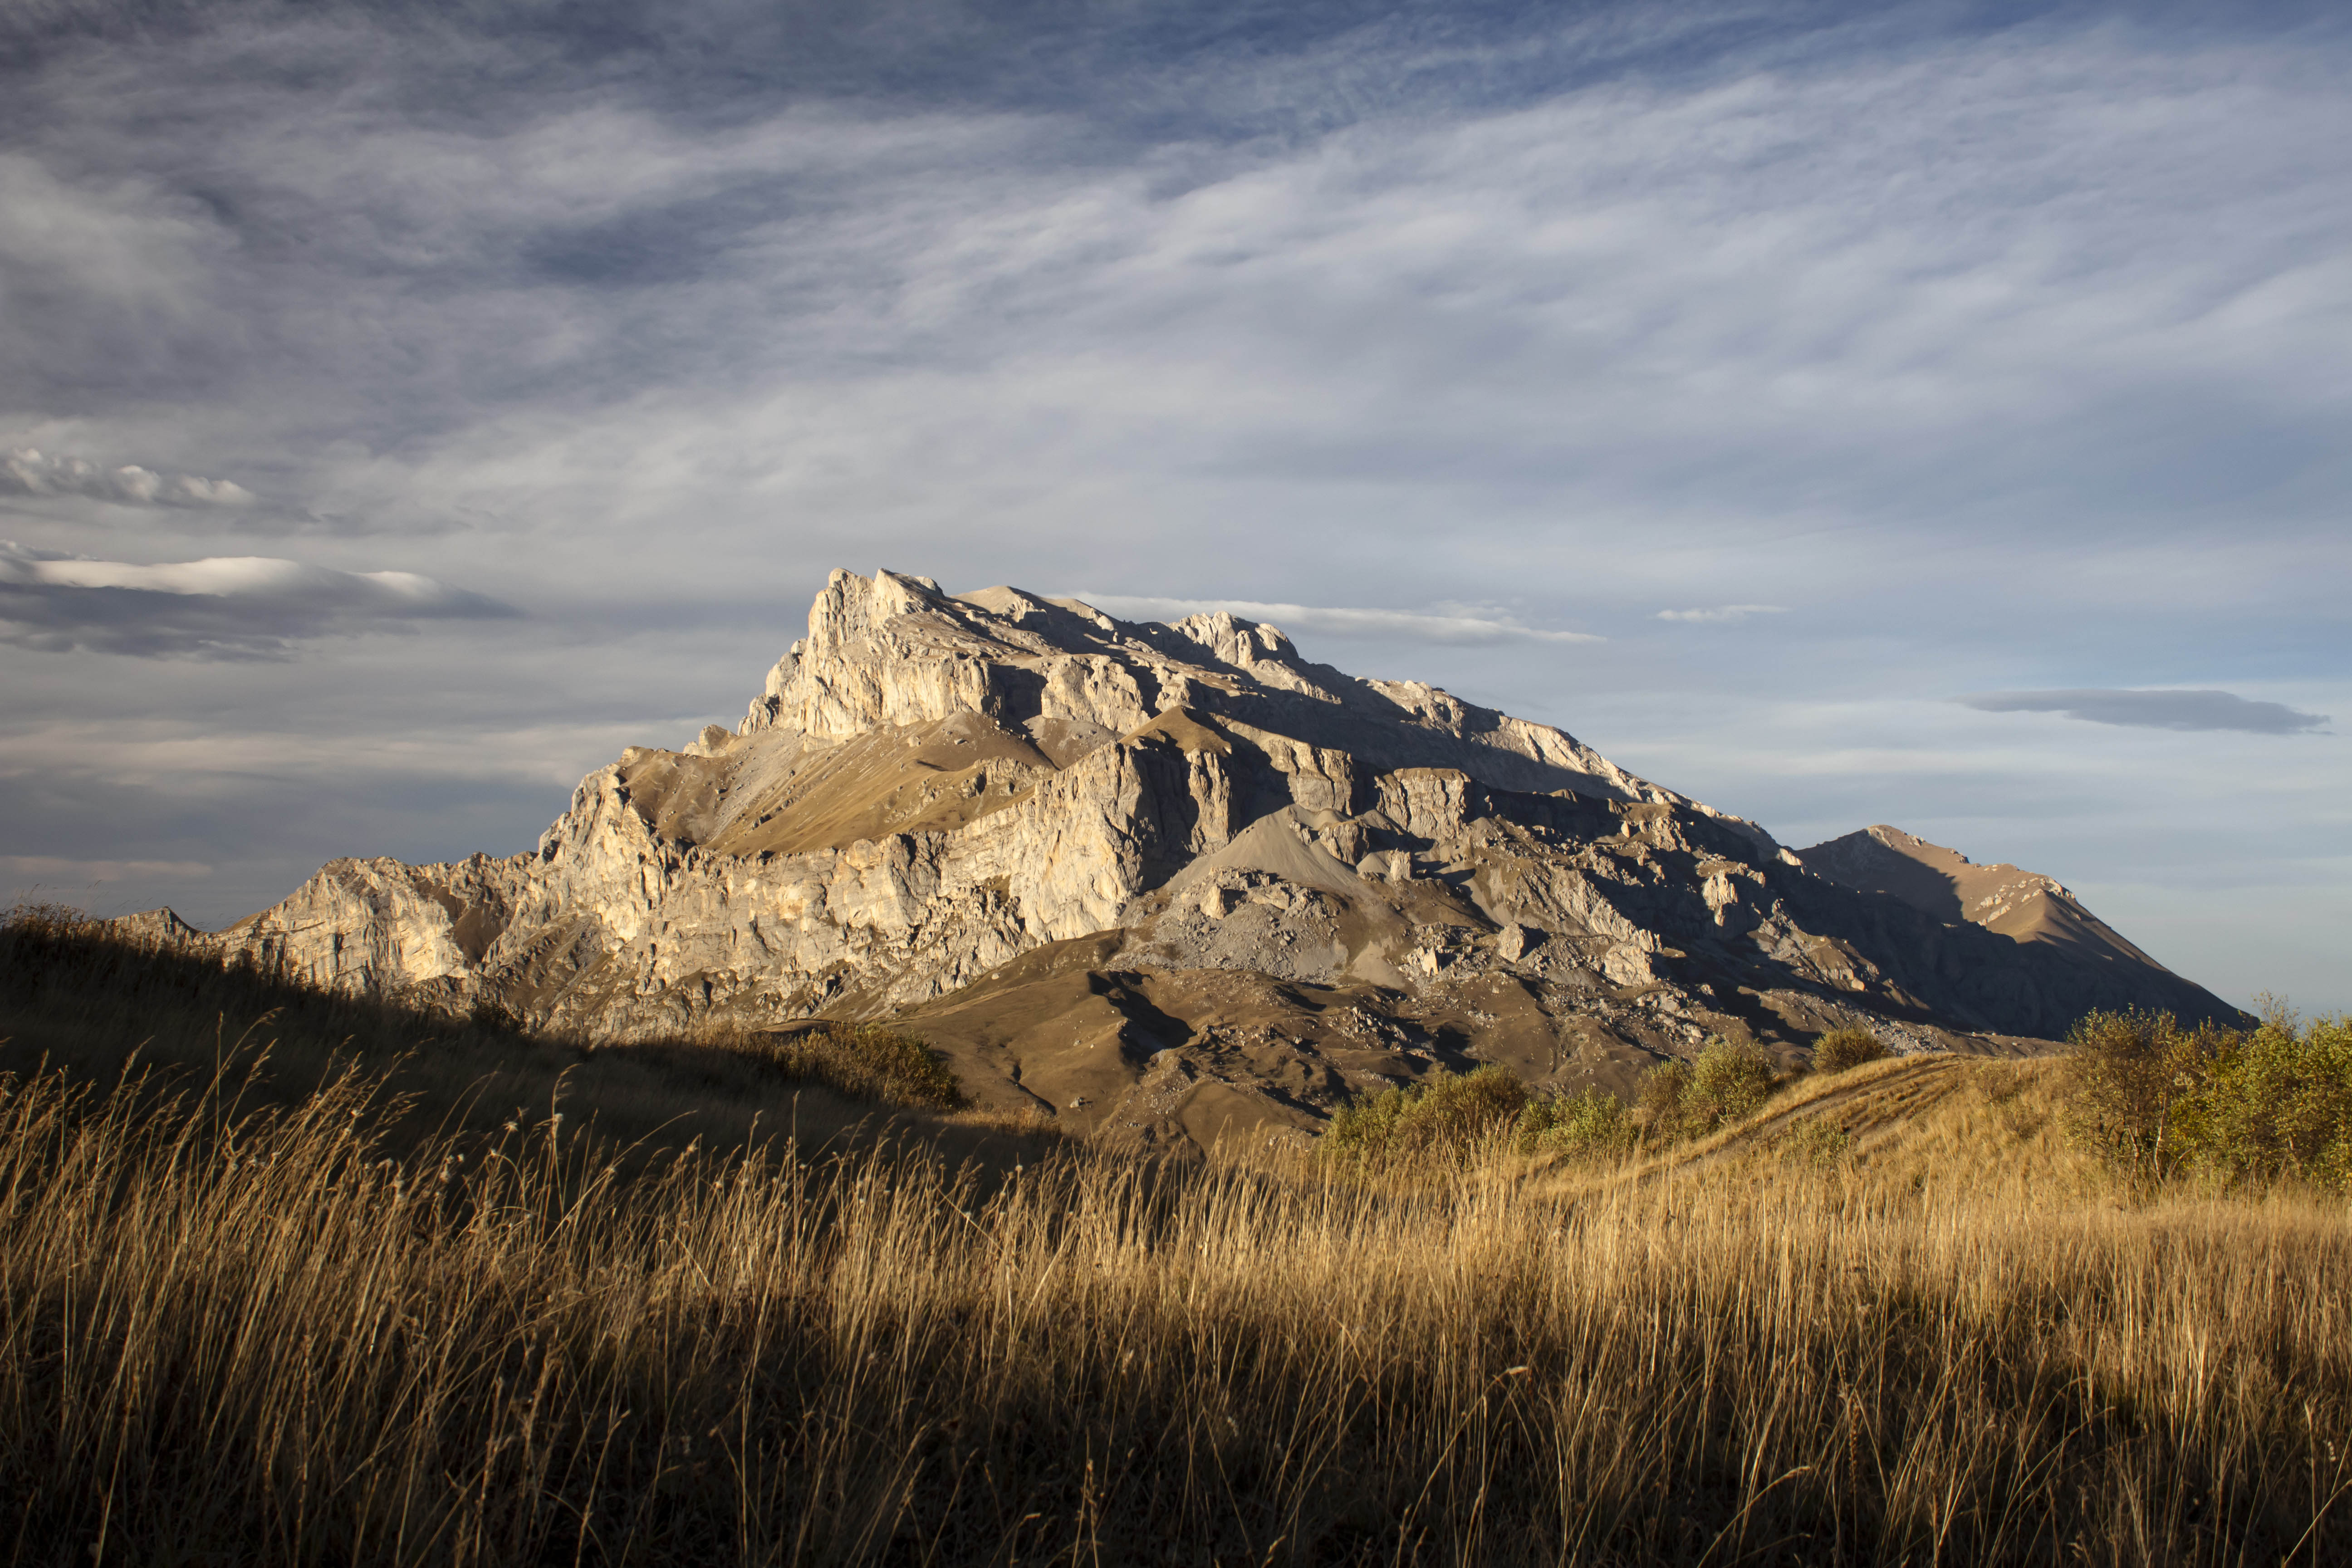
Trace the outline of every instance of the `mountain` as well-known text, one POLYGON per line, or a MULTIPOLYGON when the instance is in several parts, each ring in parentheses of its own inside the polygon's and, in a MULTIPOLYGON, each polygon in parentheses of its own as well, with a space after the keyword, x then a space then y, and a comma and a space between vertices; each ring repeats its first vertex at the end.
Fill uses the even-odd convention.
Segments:
MULTIPOLYGON (((1692 1053, 1711 1034, 1755 1039, 1793 1062, 1821 1030, 1862 1023, 1902 1047, 2015 1051, 2060 1035, 2087 1009, 2159 1003, 2187 1016, 2235 1014, 2149 963, 2122 965, 2063 942, 2032 940, 1809 866, 1759 826, 1628 773, 1563 731, 1474 706, 1425 684, 1362 680, 1306 659, 1278 629, 1219 614, 1146 625, 1005 587, 951 596, 928 577, 835 572, 736 730, 712 726, 680 751, 633 748, 586 778, 532 852, 419 867, 383 858, 332 861, 281 904, 195 943, 312 982, 456 1007, 493 1006, 545 1027, 609 1041, 824 1017, 890 1018, 933 1041, 982 1104, 1041 1109, 1108 1140, 1181 1144, 1312 1129, 1346 1095, 1447 1064, 1496 1060, 1541 1086, 1626 1088, 1649 1062, 1692 1053)), ((168 935, 177 920, 158 910, 142 928, 168 935)))
POLYGON ((2145 991, 2147 1005, 2197 1017, 2226 1017, 2230 1011, 2217 997, 2167 970, 2084 907, 2071 891, 2052 878, 2003 863, 1979 866, 1958 852, 1882 823, 1805 849, 1798 857, 1807 868, 1852 889, 1893 896, 1945 922, 1970 922, 2023 943, 2047 944, 2087 965, 2108 967, 2145 991))

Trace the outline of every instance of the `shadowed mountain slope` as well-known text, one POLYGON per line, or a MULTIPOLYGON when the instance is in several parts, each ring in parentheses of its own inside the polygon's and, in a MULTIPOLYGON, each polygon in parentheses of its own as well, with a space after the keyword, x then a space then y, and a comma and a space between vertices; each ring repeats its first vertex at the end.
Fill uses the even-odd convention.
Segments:
POLYGON ((2166 969, 2083 906, 2072 892, 2053 879, 2004 863, 1979 866, 1961 854, 1882 823, 1808 848, 1799 856, 1807 868, 1852 889, 1893 896, 1948 923, 1967 921, 2025 943, 2047 944, 2088 965, 2109 967, 2144 988, 2149 1004, 2191 1017, 2223 1016, 2231 1011, 2220 998, 2166 969))

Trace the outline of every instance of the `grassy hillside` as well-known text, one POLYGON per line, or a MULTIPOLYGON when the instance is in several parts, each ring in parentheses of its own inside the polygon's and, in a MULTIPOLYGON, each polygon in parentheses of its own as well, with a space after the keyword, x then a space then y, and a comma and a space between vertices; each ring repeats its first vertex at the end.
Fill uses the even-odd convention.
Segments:
POLYGON ((877 1106, 830 1096, 835 1122, 771 1138, 754 1129, 806 1082, 754 1053, 583 1054, 497 1031, 235 989, 68 943, 0 951, 0 1034, 19 1031, 0 1108, 0 1526, 21 1562, 586 1563, 2331 1563, 2352 1550, 2352 1249, 2339 1197, 2123 1182, 2068 1129, 2067 1064, 1905 1058, 1799 1084, 1717 1131, 1618 1161, 1519 1155, 1499 1138, 1469 1161, 1155 1165, 906 1108, 856 1138, 841 1129, 877 1106), (213 1075, 207 1042, 247 1028, 229 1004, 278 1003, 276 1076, 213 1075), (115 1063, 146 1029, 164 1076, 120 1079, 115 1063))
POLYGON ((150 1093, 226 1079, 239 1105, 291 1108, 332 1083, 366 1082, 371 1096, 370 1126, 392 1144, 433 1135, 478 1135, 551 1118, 617 1152, 688 1144, 742 1151, 776 1137, 796 1137, 803 1148, 835 1148, 878 1135, 934 1142, 950 1157, 1012 1163, 1034 1142, 1055 1137, 1045 1120, 963 1110, 953 1079, 915 1042, 879 1029, 828 1025, 783 1035, 730 1031, 641 1045, 595 1047, 531 1035, 494 1014, 451 1015, 306 988, 156 944, 128 941, 68 910, 23 907, 0 917, 0 1069, 24 1079, 55 1068, 77 1084, 104 1086, 136 1077, 150 1093))

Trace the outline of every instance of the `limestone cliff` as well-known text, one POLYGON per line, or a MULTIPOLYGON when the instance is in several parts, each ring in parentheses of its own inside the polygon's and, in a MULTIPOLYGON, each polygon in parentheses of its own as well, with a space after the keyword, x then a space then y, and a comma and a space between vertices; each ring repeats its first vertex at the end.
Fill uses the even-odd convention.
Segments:
POLYGON ((434 866, 333 861, 282 903, 210 939, 226 961, 262 963, 314 982, 462 1006, 495 1005, 549 1027, 604 1040, 667 1036, 714 1021, 764 1027, 812 1016, 902 1016, 940 1039, 983 1101, 1046 1104, 1093 1130, 1204 1141, 1235 1120, 1304 1126, 1348 1089, 1452 1057, 1496 1058, 1541 1081, 1618 1081, 1645 1060, 1743 1030, 1792 1053, 1818 1029, 1860 1019, 1915 1046, 2059 1034, 2087 1007, 2144 1001, 2150 977, 1811 873, 1760 828, 1631 775, 1562 731, 1475 707, 1425 685, 1360 680, 1304 659, 1278 629, 1219 615, 1145 626, 1003 587, 954 597, 926 578, 835 572, 735 731, 713 726, 679 752, 635 748, 585 779, 533 852, 434 866))

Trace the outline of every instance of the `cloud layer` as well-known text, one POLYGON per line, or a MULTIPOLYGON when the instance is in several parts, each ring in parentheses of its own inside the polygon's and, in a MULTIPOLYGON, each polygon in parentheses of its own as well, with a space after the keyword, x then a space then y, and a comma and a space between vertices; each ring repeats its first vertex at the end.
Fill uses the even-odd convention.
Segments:
POLYGON ((0 541, 0 643, 43 652, 90 651, 152 658, 283 658, 302 639, 368 630, 394 630, 418 620, 505 618, 519 613, 500 602, 414 574, 396 572, 352 573, 270 557, 234 557, 142 565, 62 555, 0 541))
POLYGON ((2071 689, 1985 693, 1958 700, 1966 706, 1988 712, 2044 712, 2099 724, 2188 731, 2241 731, 2262 734, 2295 734, 2320 731, 2330 720, 2325 715, 2300 711, 2281 703, 2248 700, 2220 689, 2071 689))

